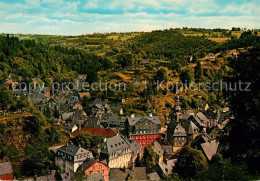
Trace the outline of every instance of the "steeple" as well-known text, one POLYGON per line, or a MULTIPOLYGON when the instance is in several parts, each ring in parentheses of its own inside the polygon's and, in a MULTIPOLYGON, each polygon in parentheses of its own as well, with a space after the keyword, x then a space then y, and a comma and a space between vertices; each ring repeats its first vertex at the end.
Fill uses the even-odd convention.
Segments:
POLYGON ((178 122, 179 122, 179 119, 181 114, 180 99, 179 94, 177 94, 175 98, 175 104, 174 111, 175 121, 178 122))

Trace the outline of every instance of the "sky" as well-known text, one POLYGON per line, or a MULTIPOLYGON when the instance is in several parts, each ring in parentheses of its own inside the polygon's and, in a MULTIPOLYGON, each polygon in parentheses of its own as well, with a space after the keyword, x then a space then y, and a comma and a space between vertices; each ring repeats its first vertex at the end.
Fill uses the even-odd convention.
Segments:
POLYGON ((203 28, 225 28, 240 27, 250 29, 260 29, 260 0, 0 0, 0 33, 44 34, 69 35, 78 35, 99 32, 119 32, 142 31, 149 31, 163 29, 188 27, 203 28))

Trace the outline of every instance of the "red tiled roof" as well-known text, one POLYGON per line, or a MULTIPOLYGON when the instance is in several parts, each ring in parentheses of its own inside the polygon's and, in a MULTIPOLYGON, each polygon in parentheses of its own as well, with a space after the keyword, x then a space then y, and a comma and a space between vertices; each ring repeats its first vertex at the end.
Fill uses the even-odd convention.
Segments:
MULTIPOLYGON (((92 135, 102 135, 104 137, 111 137, 116 136, 117 132, 116 131, 112 129, 102 128, 81 128, 80 132, 88 132, 92 135)), ((77 130, 72 133, 73 136, 77 136, 79 134, 79 130, 77 130)))

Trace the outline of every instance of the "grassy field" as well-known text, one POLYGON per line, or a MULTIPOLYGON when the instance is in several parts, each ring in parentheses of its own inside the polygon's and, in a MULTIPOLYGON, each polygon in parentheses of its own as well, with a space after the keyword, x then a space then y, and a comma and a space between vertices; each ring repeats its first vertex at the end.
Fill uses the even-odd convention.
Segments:
POLYGON ((218 43, 221 43, 232 39, 228 37, 221 37, 219 38, 205 38, 213 41, 214 41, 218 43))

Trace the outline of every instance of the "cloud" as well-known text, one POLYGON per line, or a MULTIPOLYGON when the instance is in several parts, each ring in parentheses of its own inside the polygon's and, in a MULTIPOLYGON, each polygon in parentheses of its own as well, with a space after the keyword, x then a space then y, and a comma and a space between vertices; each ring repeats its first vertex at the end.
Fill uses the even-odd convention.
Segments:
POLYGON ((0 0, 1 13, 0 26, 0 32, 13 33, 27 33, 72 35, 99 32, 113 32, 118 31, 122 32, 131 31, 151 31, 151 30, 181 27, 192 27, 215 28, 219 27, 226 28, 230 28, 233 26, 237 26, 251 28, 259 28, 259 1, 253 0, 131 0, 127 1, 117 0, 75 0, 71 1, 67 0, 28 0, 24 1, 12 0, 12 2, 5 0, 0 0))

